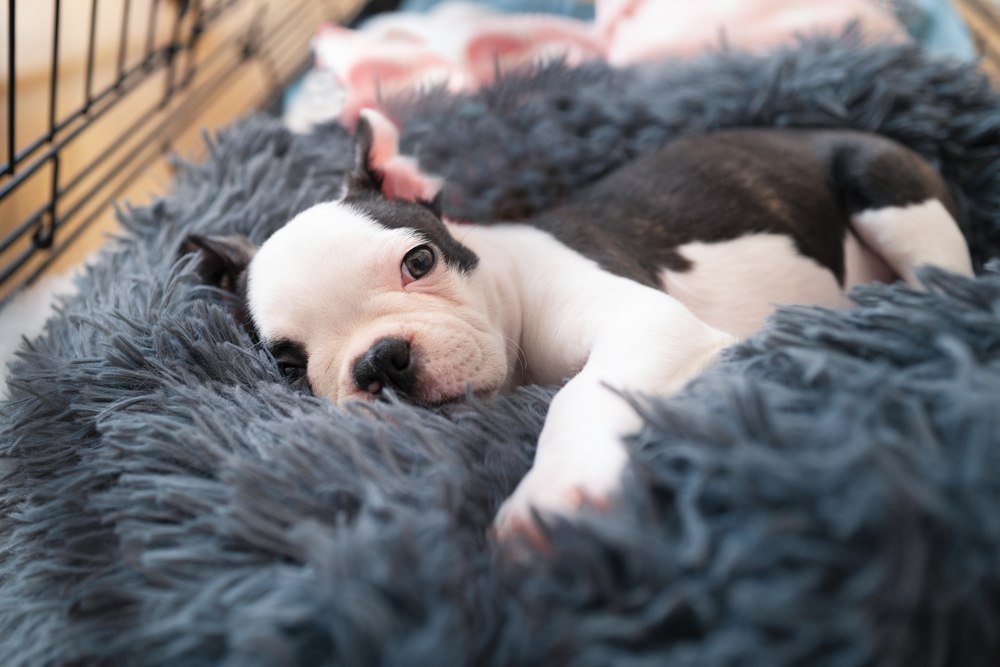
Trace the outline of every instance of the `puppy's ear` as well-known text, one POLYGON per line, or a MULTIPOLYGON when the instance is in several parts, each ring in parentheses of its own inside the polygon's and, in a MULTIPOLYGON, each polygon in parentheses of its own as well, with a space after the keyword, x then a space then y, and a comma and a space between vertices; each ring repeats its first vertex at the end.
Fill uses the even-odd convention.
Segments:
POLYGON ((353 146, 352 163, 345 176, 345 198, 377 195, 381 194, 382 184, 382 175, 373 165, 375 138, 375 132, 368 118, 363 113, 357 123, 353 146))
POLYGON ((360 114, 356 130, 353 154, 353 164, 346 177, 345 199, 381 196, 391 199, 400 199, 428 204, 433 212, 435 204, 433 200, 442 187, 442 179, 422 172, 414 157, 399 155, 399 130, 391 119, 374 109, 363 109, 360 114))
POLYGON ((441 218, 443 214, 443 207, 442 196, 443 190, 439 189, 432 199, 428 200, 421 198, 417 200, 417 202, 432 212, 436 217, 441 218))
POLYGON ((182 242, 178 255, 183 256, 193 254, 198 255, 197 271, 205 284, 218 287, 242 297, 245 289, 245 271, 258 248, 245 236, 212 236, 190 235, 182 242))

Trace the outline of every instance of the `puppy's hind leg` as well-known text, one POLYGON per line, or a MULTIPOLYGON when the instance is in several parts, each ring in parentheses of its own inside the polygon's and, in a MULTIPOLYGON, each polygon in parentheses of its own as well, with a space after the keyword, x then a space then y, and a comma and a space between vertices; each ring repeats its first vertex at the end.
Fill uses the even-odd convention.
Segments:
POLYGON ((840 189, 850 220, 851 230, 867 247, 880 255, 893 270, 911 286, 921 286, 914 272, 920 266, 931 265, 971 277, 973 268, 969 250, 955 217, 955 208, 947 186, 939 174, 917 154, 899 144, 882 137, 849 134, 836 143, 832 160, 834 181, 840 189))
POLYGON ((921 203, 894 207, 862 210, 851 217, 851 226, 862 242, 882 256, 895 272, 911 286, 919 287, 920 283, 915 274, 915 269, 924 265, 931 265, 969 277, 973 276, 972 263, 966 243, 954 219, 939 199, 929 199, 921 203))

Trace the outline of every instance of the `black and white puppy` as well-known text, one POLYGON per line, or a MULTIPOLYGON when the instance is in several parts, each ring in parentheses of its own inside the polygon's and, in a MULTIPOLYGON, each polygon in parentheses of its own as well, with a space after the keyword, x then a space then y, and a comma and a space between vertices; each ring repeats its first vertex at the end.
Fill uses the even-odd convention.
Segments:
POLYGON ((555 396, 539 440, 534 466, 496 517, 501 534, 529 519, 532 511, 567 513, 587 502, 606 503, 618 487, 629 458, 621 440, 641 425, 635 411, 612 390, 669 396, 715 361, 725 347, 759 329, 777 304, 846 305, 845 291, 862 282, 901 278, 914 285, 914 268, 927 263, 972 276, 971 258, 954 216, 954 205, 940 176, 916 154, 886 138, 848 131, 733 130, 680 139, 627 165, 553 209, 517 224, 459 225, 442 220, 435 205, 384 197, 386 171, 374 167, 395 150, 395 129, 377 114, 367 113, 358 128, 355 162, 342 199, 306 209, 255 250, 244 239, 191 237, 184 248, 199 251, 202 276, 237 292, 249 321, 287 379, 335 402, 370 400, 389 390, 423 404, 440 404, 473 393, 486 396, 525 383, 558 383, 571 378, 555 396))

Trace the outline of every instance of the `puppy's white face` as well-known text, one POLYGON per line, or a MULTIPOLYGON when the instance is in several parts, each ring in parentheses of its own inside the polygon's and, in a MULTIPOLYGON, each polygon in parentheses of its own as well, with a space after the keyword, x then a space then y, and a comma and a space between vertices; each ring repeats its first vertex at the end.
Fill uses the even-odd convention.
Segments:
POLYGON ((491 320, 474 254, 451 237, 442 222, 418 204, 374 200, 370 202, 333 202, 315 205, 292 220, 260 246, 247 271, 247 306, 262 341, 270 348, 290 381, 307 380, 313 393, 336 402, 371 398, 384 384, 359 380, 358 365, 380 340, 406 341, 414 374, 410 397, 420 403, 435 404, 465 396, 467 384, 476 394, 497 391, 507 383, 511 365, 503 334, 491 320))

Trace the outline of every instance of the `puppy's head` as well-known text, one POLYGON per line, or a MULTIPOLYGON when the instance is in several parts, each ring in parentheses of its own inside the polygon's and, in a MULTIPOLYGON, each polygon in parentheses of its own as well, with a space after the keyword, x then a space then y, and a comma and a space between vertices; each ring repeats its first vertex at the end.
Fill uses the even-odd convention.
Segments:
POLYGON ((468 386, 476 393, 491 393, 507 383, 511 364, 502 332, 490 318, 476 254, 453 237, 441 219, 437 203, 386 198, 382 193, 385 170, 374 167, 372 157, 386 146, 376 147, 378 129, 365 117, 358 126, 354 165, 346 178, 345 196, 341 200, 317 205, 296 216, 253 253, 244 239, 190 237, 183 250, 199 252, 198 268, 205 281, 230 289, 262 344, 270 350, 286 380, 337 402, 378 397, 389 391, 423 404, 437 404, 464 396, 468 386))

